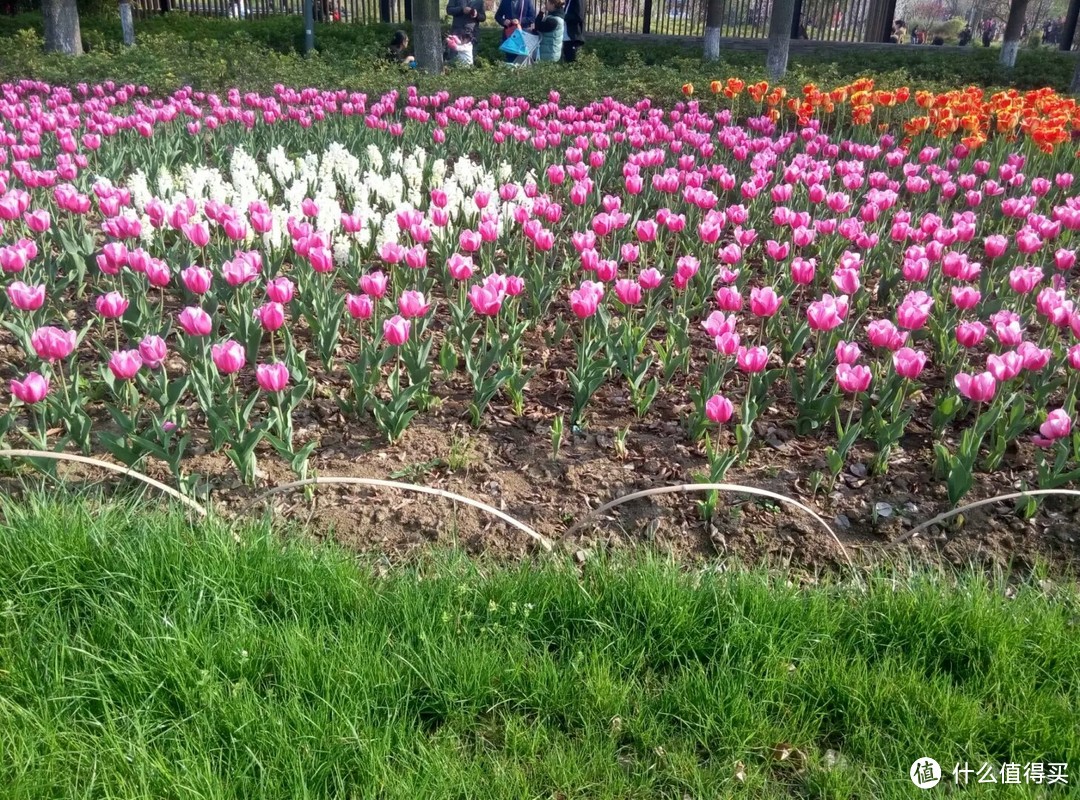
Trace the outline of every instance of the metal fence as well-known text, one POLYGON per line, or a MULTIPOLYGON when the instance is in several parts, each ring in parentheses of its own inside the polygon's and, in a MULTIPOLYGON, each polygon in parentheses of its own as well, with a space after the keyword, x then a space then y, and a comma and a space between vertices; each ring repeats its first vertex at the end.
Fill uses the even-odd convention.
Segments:
MULTIPOLYGON (((707 0, 587 0, 586 31, 595 34, 645 34, 700 37, 704 32, 707 0)), ((872 10, 880 5, 880 0, 796 0, 796 18, 792 33, 794 37, 839 42, 880 41, 872 10)), ((184 13, 242 18, 264 17, 283 14, 302 14, 302 0, 135 0, 140 16, 171 10, 184 13)), ((314 0, 316 20, 365 23, 398 23, 410 21, 412 0, 314 0)), ((749 38, 767 38, 772 0, 724 0, 720 35, 726 37, 749 38)), ((494 11, 493 0, 488 0, 489 13, 494 11)))

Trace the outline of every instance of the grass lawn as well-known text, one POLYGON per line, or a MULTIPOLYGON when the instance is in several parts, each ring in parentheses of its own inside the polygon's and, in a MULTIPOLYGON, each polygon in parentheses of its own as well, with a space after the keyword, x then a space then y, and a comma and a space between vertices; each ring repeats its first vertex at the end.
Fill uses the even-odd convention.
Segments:
MULTIPOLYGON (((180 514, 151 513, 128 506, 42 499, 2 508, 0 559, 0 796, 7 798, 680 798, 922 797, 907 775, 915 757, 934 756, 950 773, 955 762, 1074 762, 1069 787, 1013 787, 1008 796, 1064 796, 1080 782, 1080 597, 1074 587, 1015 586, 976 575, 877 575, 865 593, 836 581, 801 590, 763 573, 718 574, 676 567, 656 557, 578 567, 564 559, 505 567, 448 556, 379 574, 343 552, 257 525, 233 529, 220 522, 191 525, 180 514)), ((969 785, 963 797, 1002 796, 1002 787, 969 785)))

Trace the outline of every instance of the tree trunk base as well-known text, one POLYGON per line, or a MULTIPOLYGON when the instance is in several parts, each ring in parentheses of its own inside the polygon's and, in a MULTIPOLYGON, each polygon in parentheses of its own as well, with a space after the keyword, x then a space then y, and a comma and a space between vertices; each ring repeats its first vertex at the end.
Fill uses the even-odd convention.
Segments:
POLYGON ((778 81, 785 76, 789 60, 790 36, 781 34, 769 36, 766 66, 767 78, 772 82, 778 81))
POLYGON ((1003 43, 1000 61, 1006 67, 1010 69, 1014 67, 1021 42, 1017 41, 1008 41, 1003 43))
POLYGON ((135 35, 132 10, 130 2, 125 2, 119 3, 119 9, 123 42, 125 46, 133 46, 135 43, 135 35))
POLYGON ((719 27, 713 28, 706 27, 705 31, 704 40, 704 59, 710 62, 714 62, 720 60, 720 47, 721 31, 719 27))

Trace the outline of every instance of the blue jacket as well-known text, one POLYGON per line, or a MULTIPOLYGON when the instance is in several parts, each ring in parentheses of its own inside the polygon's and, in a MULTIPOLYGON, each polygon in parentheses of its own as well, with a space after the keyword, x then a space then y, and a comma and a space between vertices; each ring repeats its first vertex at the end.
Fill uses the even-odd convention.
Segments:
POLYGON ((535 22, 536 12, 532 0, 501 0, 494 17, 497 24, 505 28, 508 21, 514 19, 520 20, 521 27, 526 30, 531 28, 535 22))

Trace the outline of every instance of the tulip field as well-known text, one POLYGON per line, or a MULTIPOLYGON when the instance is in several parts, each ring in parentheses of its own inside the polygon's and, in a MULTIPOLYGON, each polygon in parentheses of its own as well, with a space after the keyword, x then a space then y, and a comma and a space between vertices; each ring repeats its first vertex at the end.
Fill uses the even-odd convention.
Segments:
MULTIPOLYGON (((1077 252, 1080 241, 1080 181, 1073 181, 1080 108, 1054 93, 881 91, 868 80, 831 90, 808 86, 799 94, 733 79, 694 91, 673 108, 601 100, 582 108, 503 97, 424 96, 411 89, 382 96, 279 87, 271 94, 206 95, 186 88, 162 98, 134 86, 53 87, 28 81, 3 86, 0 98, 0 343, 7 396, 0 404, 0 435, 6 447, 79 452, 136 467, 190 493, 263 486, 317 473, 445 479, 449 460, 433 443, 473 442, 477 479, 458 490, 500 500, 484 473, 512 447, 527 486, 509 502, 513 514, 554 527, 625 490, 679 482, 732 480, 783 489, 830 517, 869 502, 866 526, 908 513, 912 524, 979 495, 1069 486, 1080 477, 1080 436, 1076 424, 1080 363, 1077 252), (552 509, 532 515, 527 498, 541 496, 552 509), (905 493, 902 501, 878 503, 887 491, 905 493)), ((714 516, 723 503, 707 494, 684 502, 690 515, 714 516)), ((1049 512, 1029 499, 1023 515, 1049 512)))

